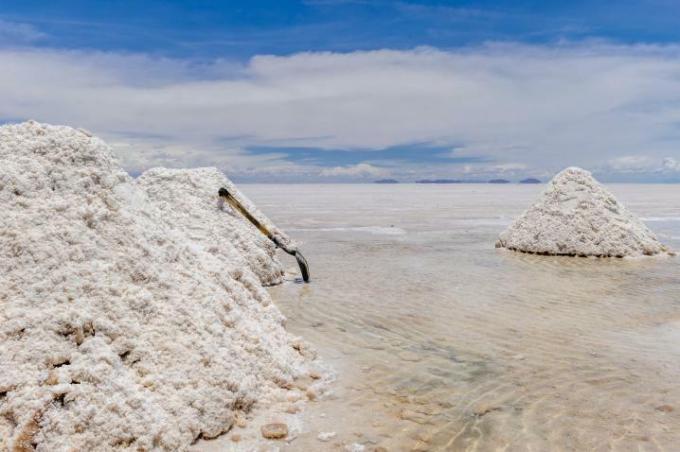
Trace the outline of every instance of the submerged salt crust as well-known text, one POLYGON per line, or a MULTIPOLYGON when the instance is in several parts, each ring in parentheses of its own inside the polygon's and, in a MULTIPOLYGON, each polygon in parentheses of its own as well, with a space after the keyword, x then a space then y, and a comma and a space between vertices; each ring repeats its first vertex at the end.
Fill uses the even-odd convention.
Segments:
POLYGON ((554 255, 617 257, 653 255, 670 252, 641 221, 622 206, 611 193, 596 181, 589 171, 574 167, 570 167, 557 174, 548 185, 537 201, 502 233, 495 246, 523 252, 554 255))
POLYGON ((0 319, 0 449, 37 450, 184 449, 199 437, 213 437, 229 430, 238 412, 248 410, 255 402, 273 400, 307 369, 308 360, 293 347, 295 340, 284 331, 282 315, 261 285, 279 282, 282 273, 271 246, 253 233, 251 226, 216 206, 216 190, 227 180, 215 170, 178 171, 154 170, 135 181, 119 167, 105 143, 83 131, 30 122, 0 127, 0 319))

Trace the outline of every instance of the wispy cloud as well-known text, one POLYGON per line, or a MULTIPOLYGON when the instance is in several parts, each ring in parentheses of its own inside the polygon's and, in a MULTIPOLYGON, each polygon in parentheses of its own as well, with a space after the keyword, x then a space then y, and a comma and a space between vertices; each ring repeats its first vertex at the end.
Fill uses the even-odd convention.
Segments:
POLYGON ((307 52, 284 56, 257 56, 242 64, 217 59, 207 63, 142 55, 79 51, 0 49, 0 117, 26 118, 85 127, 113 142, 127 167, 138 170, 157 164, 184 166, 214 164, 251 178, 258 174, 285 174, 316 178, 324 171, 354 171, 362 163, 379 169, 390 167, 390 175, 418 178, 421 174, 458 177, 467 169, 483 174, 544 174, 572 165, 603 169, 604 174, 624 173, 626 168, 610 164, 627 156, 643 156, 660 164, 664 158, 680 159, 680 47, 671 46, 628 46, 595 43, 553 45, 492 44, 450 51, 422 48, 406 51, 307 52), (410 154, 400 156, 398 149, 410 143, 425 143, 443 150, 424 167, 410 154), (293 154, 275 148, 314 148, 315 161, 289 158, 293 154), (355 153, 356 160, 338 164, 329 159, 343 149, 355 153), (269 153, 248 152, 259 145, 271 148, 269 153), (371 151, 380 162, 373 162, 371 151))
POLYGON ((39 30, 34 26, 30 24, 10 21, 0 19, 0 45, 6 46, 10 45, 29 44, 47 37, 47 35, 39 30))
POLYGON ((324 168, 319 175, 326 177, 348 177, 353 178, 376 177, 380 177, 389 174, 386 169, 377 167, 367 163, 359 163, 359 164, 343 167, 324 168))
POLYGON ((663 160, 662 164, 664 169, 671 171, 678 172, 680 172, 680 160, 670 157, 668 157, 663 160))
POLYGON ((662 165, 662 161, 645 155, 629 155, 625 156, 619 157, 613 159, 608 162, 608 166, 613 170, 624 173, 631 172, 635 173, 652 171, 660 169, 662 165))
POLYGON ((596 173, 612 174, 614 180, 635 181, 653 181, 662 182, 673 181, 677 182, 680 181, 680 160, 673 157, 658 158, 647 155, 629 155, 610 160, 604 167, 595 168, 596 173))

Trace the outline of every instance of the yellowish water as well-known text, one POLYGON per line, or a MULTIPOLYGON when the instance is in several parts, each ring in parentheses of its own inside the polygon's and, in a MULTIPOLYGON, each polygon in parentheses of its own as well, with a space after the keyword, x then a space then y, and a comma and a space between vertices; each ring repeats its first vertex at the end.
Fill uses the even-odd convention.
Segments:
MULTIPOLYGON (((281 448, 285 450, 336 450, 354 444, 371 450, 381 446, 389 450, 680 450, 680 258, 608 260, 524 255, 493 248, 497 234, 537 196, 541 186, 446 185, 442 186, 404 185, 246 185, 242 190, 282 228, 301 241, 312 272, 313 284, 288 284, 270 289, 274 299, 288 318, 288 329, 314 345, 339 376, 327 398, 307 405, 303 434, 281 448), (328 443, 317 440, 318 432, 337 432, 328 443)), ((614 186, 609 188, 636 214, 649 219, 648 224, 669 246, 680 250, 680 186, 614 186)))

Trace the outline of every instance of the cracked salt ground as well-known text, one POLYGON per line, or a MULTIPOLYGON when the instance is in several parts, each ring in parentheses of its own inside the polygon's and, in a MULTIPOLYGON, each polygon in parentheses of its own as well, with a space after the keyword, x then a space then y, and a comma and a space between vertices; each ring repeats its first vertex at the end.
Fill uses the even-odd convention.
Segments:
MULTIPOLYGON (((680 258, 662 258, 595 260, 532 255, 493 249, 494 241, 505 226, 494 219, 515 218, 539 195, 542 187, 530 186, 321 186, 248 186, 246 193, 284 229, 305 228, 305 251, 314 257, 315 280, 313 285, 286 284, 269 289, 273 298, 288 318, 287 328, 311 341, 338 375, 329 393, 310 403, 302 414, 294 441, 273 444, 283 450, 433 450, 675 450, 680 437, 680 388, 675 382, 680 366, 678 298, 680 258), (328 228, 379 228, 391 225, 405 230, 403 235, 379 235, 328 228), (318 438, 323 432, 336 432, 327 442, 318 438)), ((622 203, 641 217, 680 217, 676 186, 608 186, 622 203)), ((680 249, 680 223, 669 221, 648 224, 673 249, 680 249)))

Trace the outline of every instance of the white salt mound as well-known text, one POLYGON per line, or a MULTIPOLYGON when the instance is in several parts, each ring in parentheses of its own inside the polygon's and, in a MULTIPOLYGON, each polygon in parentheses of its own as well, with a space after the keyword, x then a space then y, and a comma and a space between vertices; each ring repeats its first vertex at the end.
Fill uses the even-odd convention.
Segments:
POLYGON ((284 319, 261 284, 277 282, 281 272, 270 245, 255 236, 250 225, 216 208, 216 191, 225 179, 214 170, 177 171, 155 170, 141 177, 138 184, 120 168, 104 142, 82 131, 31 122, 0 127, 0 295, 0 450, 183 450, 199 437, 213 437, 230 429, 237 412, 249 410, 254 403, 275 399, 308 367, 282 326, 284 319))
POLYGON ((499 237, 496 246, 524 252, 553 255, 615 257, 653 255, 670 252, 640 220, 624 208, 609 191, 599 184, 588 171, 571 166, 555 176, 536 202, 506 229, 499 237))

